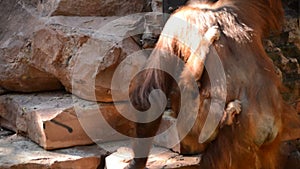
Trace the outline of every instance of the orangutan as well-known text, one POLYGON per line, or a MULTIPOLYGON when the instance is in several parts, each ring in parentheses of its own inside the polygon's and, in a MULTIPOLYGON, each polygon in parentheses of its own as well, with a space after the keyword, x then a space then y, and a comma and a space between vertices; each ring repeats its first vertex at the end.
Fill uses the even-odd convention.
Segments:
MULTIPOLYGON (((171 97, 172 108, 175 113, 181 112, 188 119, 178 122, 178 134, 181 138, 180 147, 180 154, 203 154, 200 164, 200 168, 207 169, 251 169, 255 168, 264 169, 271 169, 282 168, 279 145, 285 130, 282 123, 293 110, 283 102, 280 92, 282 85, 277 75, 273 64, 267 55, 262 44, 262 38, 268 36, 270 32, 275 32, 280 30, 283 18, 283 11, 280 0, 190 0, 187 4, 174 12, 167 22, 155 47, 148 60, 145 71, 138 77, 134 79, 130 88, 130 100, 138 111, 146 111, 151 105, 148 97, 153 89, 161 89, 166 95, 171 97), (192 111, 198 112, 194 123, 188 134, 184 134, 184 123, 188 123, 192 111), (193 93, 191 84, 197 81, 199 94, 190 99, 185 99, 187 93, 193 93), (174 78, 164 71, 164 67, 171 71, 180 73, 179 83, 174 86, 174 78), (176 67, 177 63, 175 57, 179 58, 186 63, 183 67, 176 67), (182 102, 188 102, 185 107, 178 106, 182 102)), ((150 123, 136 123, 136 138, 150 138, 135 141, 133 147, 135 157, 127 168, 136 169, 145 167, 152 141, 151 137, 155 136, 161 121, 161 116, 150 123)), ((161 104, 157 101, 152 103, 161 104)))

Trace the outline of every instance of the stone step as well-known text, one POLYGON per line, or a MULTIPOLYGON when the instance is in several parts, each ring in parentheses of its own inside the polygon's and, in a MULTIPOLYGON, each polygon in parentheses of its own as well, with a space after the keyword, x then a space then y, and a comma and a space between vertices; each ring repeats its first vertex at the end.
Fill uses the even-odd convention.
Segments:
POLYGON ((16 169, 83 169, 81 168, 90 169, 97 169, 98 165, 99 167, 103 161, 101 161, 101 157, 105 155, 106 152, 98 147, 97 145, 76 147, 71 148, 52 151, 47 151, 43 149, 36 144, 25 138, 15 134, 4 138, 0 139, 0 169, 7 169, 11 168, 16 169))
MULTIPOLYGON (((30 140, 19 135, 13 133, 5 129, 0 129, 0 169, 6 169, 10 168, 19 169, 79 169, 85 168, 86 169, 101 169, 105 167, 108 169, 120 169, 127 165, 132 157, 132 151, 130 147, 131 143, 129 140, 101 143, 97 145, 83 146, 78 146, 70 148, 48 151, 50 150, 45 150, 30 140)), ((199 168, 198 164, 201 159, 201 155, 185 157, 171 151, 165 148, 153 146, 147 165, 148 168, 171 168, 175 169, 180 168, 199 168)))
POLYGON ((60 92, 53 92, 49 93, 29 94, 10 94, 0 96, 0 125, 15 131, 26 136, 46 149, 54 149, 74 146, 91 144, 95 141, 103 142, 123 139, 128 137, 118 133, 120 132, 126 135, 132 135, 133 131, 133 124, 118 114, 113 104, 99 104, 75 98, 73 99, 71 94, 60 92))
MULTIPOLYGON (((99 103, 82 100, 75 96, 64 92, 52 92, 50 93, 26 94, 8 94, 0 96, 0 126, 5 127, 25 136, 37 143, 42 147, 49 150, 74 146, 91 144, 95 142, 106 142, 127 139, 133 136, 134 132, 134 123, 131 121, 123 117, 119 112, 129 112, 127 103, 99 103)), ((174 127, 169 135, 162 134, 155 139, 157 144, 161 146, 172 147, 168 143, 177 139, 174 127)), ((160 127, 160 132, 167 130, 175 121, 169 117, 165 117, 161 126, 160 127)))
MULTIPOLYGON (((182 168, 188 168, 190 169, 195 168, 199 168, 199 163, 201 159, 201 155, 193 156, 183 156, 173 152, 168 149, 156 146, 153 146, 148 160, 147 165, 146 167, 150 169, 167 168, 173 169, 182 168)), ((132 150, 130 146, 130 142, 118 142, 120 143, 115 143, 120 146, 119 147, 116 151, 107 157, 105 159, 106 169, 122 169, 129 164, 129 163, 132 158, 132 150)))
MULTIPOLYGON (((10 168, 19 169, 77 169, 85 168, 90 169, 101 169, 105 167, 108 169, 123 169, 130 161, 132 157, 132 151, 130 146, 131 144, 129 140, 113 142, 103 143, 97 145, 83 146, 79 146, 71 148, 49 151, 43 149, 39 146, 28 139, 13 133, 13 132, 0 128, 0 169, 6 169, 10 168)), ((182 156, 165 148, 153 146, 151 152, 147 165, 147 168, 166 168, 181 169, 185 168, 194 169, 199 168, 199 163, 201 159, 201 155, 195 156, 182 156)), ((286 142, 282 144, 282 153, 289 156, 284 168, 299 168, 300 151, 299 140, 291 142, 286 142)))

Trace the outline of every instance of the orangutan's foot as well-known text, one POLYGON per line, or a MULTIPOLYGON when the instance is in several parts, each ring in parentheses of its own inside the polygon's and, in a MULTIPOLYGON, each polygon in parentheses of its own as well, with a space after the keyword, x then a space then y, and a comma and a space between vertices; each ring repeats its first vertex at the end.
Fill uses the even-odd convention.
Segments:
POLYGON ((235 100, 233 101, 228 103, 228 104, 225 111, 224 110, 224 115, 221 123, 222 127, 224 125, 232 125, 234 120, 235 116, 236 115, 240 114, 241 110, 241 102, 239 100, 235 100))

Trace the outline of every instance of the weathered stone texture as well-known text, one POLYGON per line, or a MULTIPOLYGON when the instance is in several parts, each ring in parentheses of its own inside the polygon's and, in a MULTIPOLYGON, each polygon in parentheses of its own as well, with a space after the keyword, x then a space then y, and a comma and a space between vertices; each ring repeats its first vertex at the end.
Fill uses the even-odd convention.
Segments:
POLYGON ((101 156, 105 155, 105 151, 99 148, 95 144, 94 146, 78 147, 67 149, 52 151, 46 151, 41 148, 29 140, 25 138, 15 135, 13 135, 5 138, 0 139, 0 148, 1 146, 0 155, 0 168, 3 169, 66 169, 80 169, 84 168, 89 169, 96 169, 101 163, 101 156))
POLYGON ((145 5, 145 0, 129 0, 125 1, 121 0, 100 0, 102 1, 96 0, 42 0, 40 4, 39 3, 39 8, 43 15, 52 16, 60 15, 69 16, 122 16, 130 14, 142 12, 145 5))
POLYGON ((52 75, 46 72, 40 70, 28 64, 28 59, 30 55, 30 50, 31 46, 30 39, 30 34, 42 23, 28 12, 22 5, 21 1, 11 0, 13 1, 0 1, 0 8, 1 13, 0 22, 1 22, 0 31, 0 86, 5 89, 9 90, 25 92, 33 92, 47 90, 55 90, 63 88, 58 80, 52 75))
MULTIPOLYGON (((165 168, 175 169, 176 168, 199 168, 199 163, 201 159, 201 155, 197 156, 193 156, 185 157, 164 148, 153 146, 155 147, 152 147, 150 155, 146 167, 150 169, 165 168)), ((109 169, 123 168, 129 164, 130 160, 131 158, 132 160, 132 151, 128 146, 124 147, 118 148, 116 152, 107 157, 106 158, 106 168, 109 169)))
MULTIPOLYGON (((64 16, 42 17, 38 15, 38 13, 29 2, 23 4, 22 1, 18 1, 14 0, 9 3, 6 1, 1 1, 0 11, 5 17, 1 17, 2 24, 0 34, 0 73, 0 87, 10 91, 27 92, 33 92, 54 90, 58 90, 64 88, 82 98, 94 101, 112 102, 111 93, 111 79, 115 69, 120 62, 128 55, 140 50, 139 41, 139 34, 144 33, 143 20, 143 15, 137 15, 127 16, 119 18, 115 16, 107 17, 68 17, 64 16), (76 85, 76 91, 72 90, 72 84, 76 85)), ((130 1, 121 1, 125 4, 130 1)))
POLYGON ((133 124, 129 121, 121 116, 115 108, 113 104, 98 104, 93 102, 89 102, 76 98, 72 99, 71 94, 57 93, 25 94, 12 94, 0 96, 0 118, 1 125, 28 137, 41 146, 46 149, 55 149, 74 146, 91 144, 96 141, 103 142, 123 139, 133 135, 133 124))

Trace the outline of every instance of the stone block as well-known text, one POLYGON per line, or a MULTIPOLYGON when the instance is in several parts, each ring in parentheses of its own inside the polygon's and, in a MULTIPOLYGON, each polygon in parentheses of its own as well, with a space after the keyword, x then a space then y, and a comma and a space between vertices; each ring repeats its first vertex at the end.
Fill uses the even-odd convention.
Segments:
MULTIPOLYGON (((150 155, 146 167, 150 169, 165 168, 177 169, 178 168, 199 168, 199 163, 201 159, 201 155, 196 156, 192 156, 186 157, 173 152, 167 149, 154 146, 156 147, 152 147, 150 155)), ((106 168, 109 169, 122 169, 129 164, 129 163, 132 158, 132 151, 130 147, 121 147, 114 153, 105 158, 106 164, 106 168)))
POLYGON ((40 70, 28 64, 28 58, 30 55, 30 35, 42 22, 38 19, 23 6, 22 1, 13 0, 9 1, 0 1, 0 11, 1 15, 0 24, 1 22, 0 41, 0 86, 5 89, 15 91, 27 92, 31 92, 48 90, 55 90, 63 88, 58 80, 52 75, 46 72, 40 70))
POLYGON ((34 143, 27 139, 23 137, 14 135, 8 137, 0 139, 0 168, 3 169, 13 168, 14 169, 79 169, 83 168, 90 169, 97 169, 101 164, 101 157, 105 155, 105 151, 101 149, 96 145, 80 147, 77 147, 52 151, 47 151, 43 149, 34 143))
POLYGON ((0 113, 1 125, 28 137, 45 149, 55 149, 74 146, 91 144, 95 142, 104 142, 123 139, 134 134, 133 123, 122 117, 115 108, 113 104, 105 104, 90 102, 76 98, 69 94, 58 92, 54 92, 50 93, 28 94, 10 94, 0 96, 0 113))
POLYGON ((96 0, 42 0, 39 5, 39 9, 43 16, 54 16, 58 15, 71 16, 115 16, 113 15, 122 16, 130 14, 142 12, 145 5, 145 1, 141 0, 129 0, 125 1, 121 0, 100 0, 102 1, 96 0))
MULTIPOLYGON (((0 1, 0 14, 2 12, 0 38, 0 87, 7 90, 21 92, 34 92, 56 90, 64 88, 82 98, 93 101, 112 102, 111 93, 111 82, 112 76, 118 64, 128 56, 140 50, 139 41, 139 36, 144 32, 143 15, 135 15, 120 17, 115 16, 105 17, 70 17, 64 16, 42 17, 39 15, 34 7, 34 1, 22 1, 12 0, 12 1, 0 1), (77 86, 75 91, 72 90, 72 84, 77 86)), ((70 1, 67 3, 79 3, 79 1, 70 1)), ((123 1, 119 4, 125 4, 131 1, 123 1)), ((117 93, 119 89, 114 89, 117 93)))

